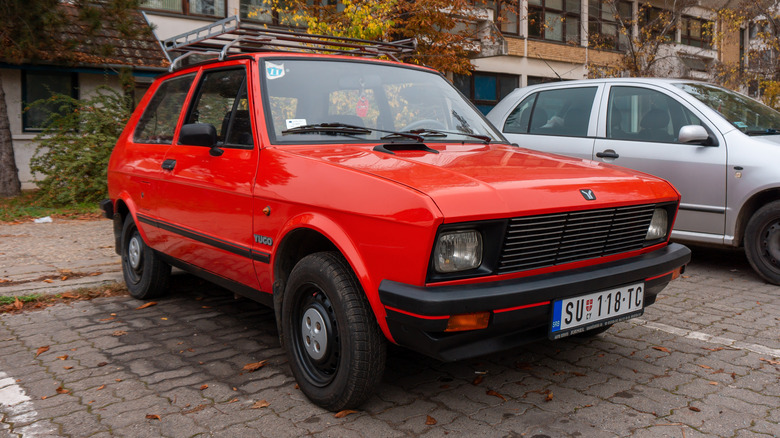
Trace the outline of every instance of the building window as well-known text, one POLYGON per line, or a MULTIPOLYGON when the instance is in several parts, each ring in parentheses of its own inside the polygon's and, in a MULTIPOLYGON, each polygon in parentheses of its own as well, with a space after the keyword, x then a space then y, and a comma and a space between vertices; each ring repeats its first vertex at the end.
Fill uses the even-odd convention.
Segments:
POLYGON ((528 27, 529 37, 534 38, 580 45, 580 0, 528 0, 528 27))
POLYGON ((625 31, 622 31, 622 26, 626 26, 630 32, 633 14, 632 11, 632 3, 625 1, 620 1, 616 3, 606 0, 589 0, 588 33, 589 46, 598 49, 623 51, 628 48, 629 41, 625 31), (616 5, 617 10, 613 9, 616 5))
POLYGON ((519 15, 519 0, 492 0, 480 1, 474 0, 475 5, 485 7, 493 12, 494 21, 497 25, 503 34, 519 35, 520 31, 519 26, 520 22, 519 15))
MULTIPOLYGON (((295 11, 283 0, 240 0, 239 10, 240 18, 272 25, 295 27, 305 27, 306 24, 301 17, 296 17, 295 11)), ((343 4, 339 2, 338 9, 340 12, 344 8, 343 4)), ((335 5, 335 1, 329 0, 327 5, 335 5)), ((307 3, 312 4, 311 0, 307 3)))
POLYGON ((708 49, 710 49, 712 45, 712 23, 709 21, 697 18, 689 17, 682 17, 681 39, 681 43, 687 45, 708 49))
POLYGON ((39 71, 22 71, 22 115, 24 132, 41 132, 52 114, 63 114, 69 110, 54 102, 48 102, 41 105, 29 106, 37 101, 48 99, 56 94, 60 94, 78 98, 78 73, 70 73, 39 71))
POLYGON ((516 75, 481 72, 474 72, 471 76, 463 75, 454 75, 454 85, 484 114, 487 114, 498 102, 512 91, 519 86, 519 77, 516 75))
POLYGON ((140 8, 169 12, 180 14, 216 17, 226 17, 226 0, 140 0, 139 4, 140 8))
POLYGON ((675 41, 677 24, 676 19, 673 12, 659 8, 642 5, 640 8, 638 24, 641 30, 640 34, 647 32, 653 38, 661 38, 665 41, 675 41))

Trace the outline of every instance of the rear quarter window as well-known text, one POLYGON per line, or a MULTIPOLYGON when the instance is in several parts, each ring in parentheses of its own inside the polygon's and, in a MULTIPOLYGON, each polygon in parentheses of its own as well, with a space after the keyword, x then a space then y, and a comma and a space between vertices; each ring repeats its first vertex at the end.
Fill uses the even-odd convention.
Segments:
POLYGON ((176 127, 185 101, 195 75, 194 73, 163 81, 159 87, 145 109, 134 131, 133 139, 136 143, 159 144, 172 144, 176 127))

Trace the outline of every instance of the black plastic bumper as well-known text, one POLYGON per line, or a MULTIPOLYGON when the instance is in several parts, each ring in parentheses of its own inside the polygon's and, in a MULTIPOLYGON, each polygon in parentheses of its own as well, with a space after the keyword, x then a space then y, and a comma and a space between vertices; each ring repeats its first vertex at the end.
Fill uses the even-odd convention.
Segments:
POLYGON ((401 345, 441 360, 458 360, 512 348, 547 336, 549 331, 551 302, 557 300, 609 289, 641 281, 645 283, 645 306, 654 303, 656 295, 672 280, 672 272, 690 262, 691 252, 686 246, 672 243, 661 249, 633 258, 567 271, 510 280, 456 286, 422 287, 385 280, 379 286, 379 297, 387 312, 387 322, 394 340, 401 345), (447 316, 485 311, 492 312, 488 328, 463 332, 445 333, 447 316))

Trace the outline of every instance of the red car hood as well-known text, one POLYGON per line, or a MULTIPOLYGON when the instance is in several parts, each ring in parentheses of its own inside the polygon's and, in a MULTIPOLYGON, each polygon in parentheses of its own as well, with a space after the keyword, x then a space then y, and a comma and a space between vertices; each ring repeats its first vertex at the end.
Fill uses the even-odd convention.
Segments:
POLYGON ((288 148, 288 152, 378 176, 407 186, 430 196, 440 209, 446 219, 475 220, 510 216, 516 213, 524 215, 549 213, 564 210, 592 209, 619 205, 652 203, 679 200, 679 195, 669 183, 651 175, 593 161, 548 154, 507 145, 450 145, 430 144, 438 153, 418 151, 397 151, 393 154, 374 150, 369 146, 327 146, 316 148, 288 148), (581 190, 590 190, 595 196, 595 200, 588 200, 581 190))

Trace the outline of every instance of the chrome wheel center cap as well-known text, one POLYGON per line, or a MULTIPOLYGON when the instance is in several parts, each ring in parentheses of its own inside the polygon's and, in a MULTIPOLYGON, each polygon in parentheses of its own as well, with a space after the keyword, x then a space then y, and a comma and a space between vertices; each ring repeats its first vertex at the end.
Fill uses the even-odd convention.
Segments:
POLYGON ((141 245, 137 237, 133 237, 130 241, 128 247, 128 256, 130 264, 133 269, 137 269, 140 265, 141 257, 141 245))
POLYGON ((327 352, 328 336, 324 319, 320 312, 313 308, 310 308, 304 313, 301 324, 301 334, 304 347, 311 358, 315 360, 319 360, 323 358, 327 352))

